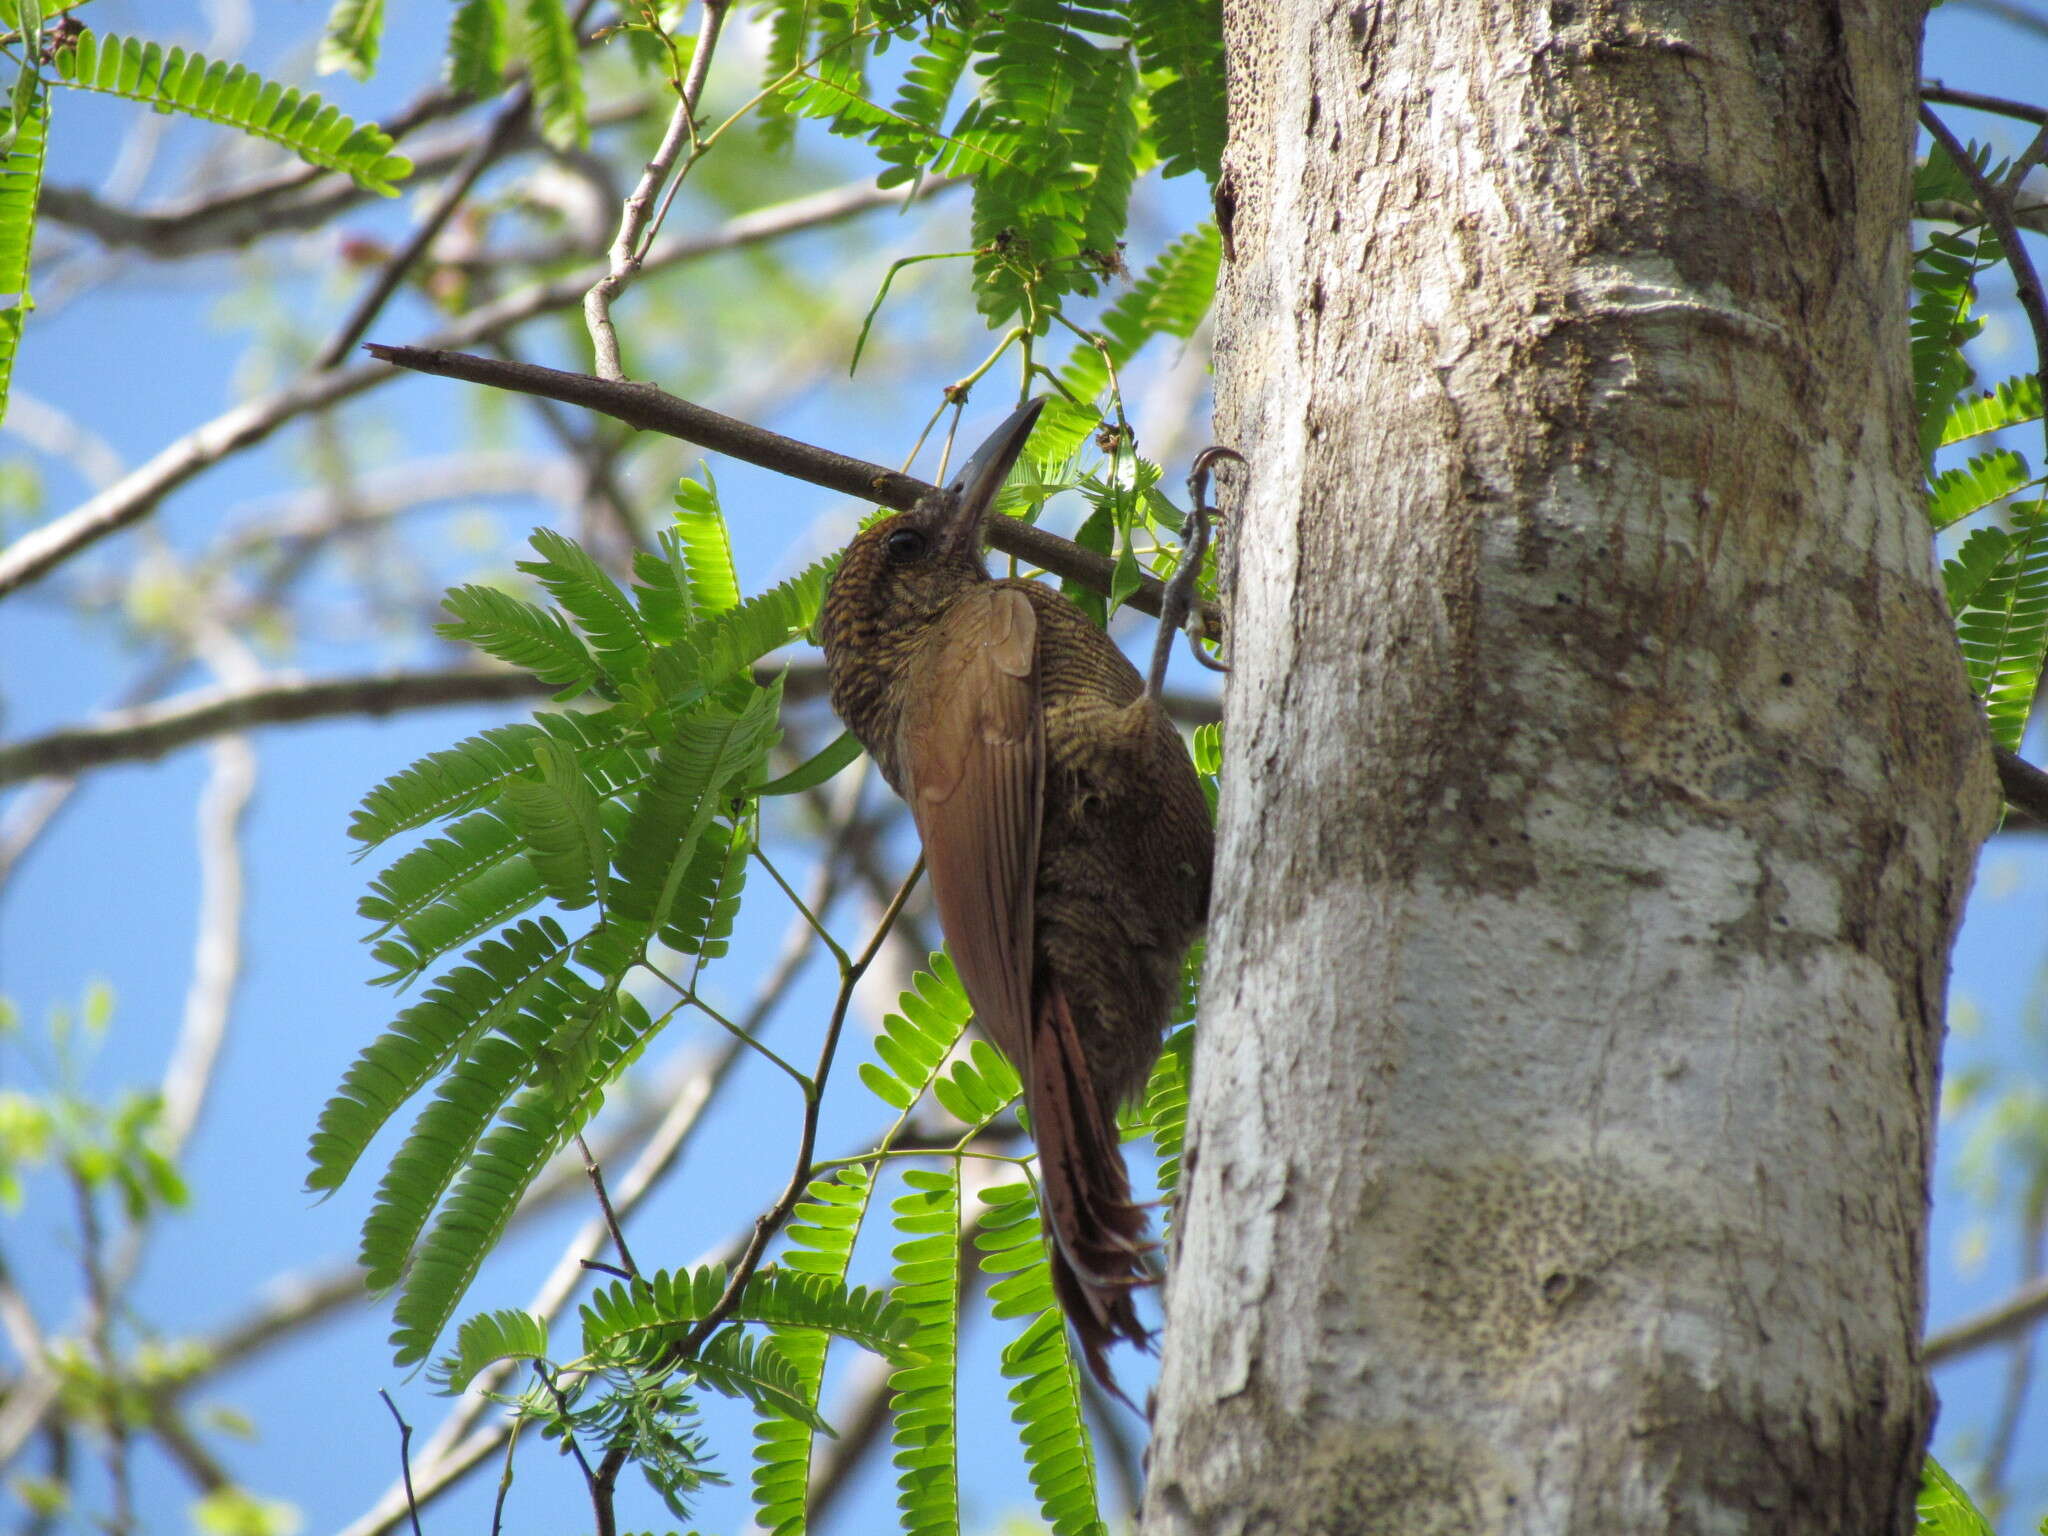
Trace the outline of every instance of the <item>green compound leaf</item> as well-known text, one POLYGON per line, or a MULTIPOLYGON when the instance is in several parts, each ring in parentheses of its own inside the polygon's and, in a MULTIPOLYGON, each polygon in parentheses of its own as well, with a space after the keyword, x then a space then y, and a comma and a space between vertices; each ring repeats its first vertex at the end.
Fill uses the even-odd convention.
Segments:
POLYGON ((914 1169, 904 1175, 910 1191, 892 1203, 895 1230, 904 1237, 893 1251, 892 1295, 915 1326, 909 1344, 923 1359, 898 1371, 891 1376, 894 1455, 903 1536, 956 1536, 960 1528, 957 1469, 956 1382, 961 1285, 960 1240, 961 1199, 958 1169, 956 1164, 941 1171, 914 1169))
POLYGON ((114 95, 220 124, 285 146, 310 164, 344 173, 367 190, 391 197, 412 168, 409 160, 393 152, 393 140, 375 124, 357 124, 318 96, 266 80, 242 66, 211 61, 198 54, 112 34, 87 31, 54 58, 57 75, 66 86, 114 95))
POLYGON ((1009 1396, 1025 1449, 1027 1468, 1043 1517, 1058 1536, 1104 1536, 1091 1437, 1082 1416, 1078 1375, 1063 1315, 1054 1298, 1035 1192, 1029 1184, 1013 1184, 983 1191, 985 1212, 975 1244, 983 1252, 982 1269, 1005 1276, 989 1288, 997 1318, 1029 1318, 1024 1330, 1003 1350, 1002 1371, 1014 1383, 1009 1396))
POLYGON ((18 96, 16 107, 7 114, 4 132, 6 146, 4 160, 0 160, 0 302, 6 306, 0 309, 0 419, 4 419, 11 372, 28 312, 34 307, 30 291, 30 257, 47 142, 49 107, 48 94, 33 88, 18 96))

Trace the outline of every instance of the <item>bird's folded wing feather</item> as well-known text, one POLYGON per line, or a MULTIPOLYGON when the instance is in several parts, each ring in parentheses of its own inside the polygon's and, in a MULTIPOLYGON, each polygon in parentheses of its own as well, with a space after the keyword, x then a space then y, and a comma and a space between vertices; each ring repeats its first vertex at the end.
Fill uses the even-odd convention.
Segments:
POLYGON ((942 620, 913 673, 900 725, 910 804, 922 840, 939 918, 970 1000, 986 1034, 1022 1074, 1029 1075, 1033 910, 1044 773, 1035 614, 1024 593, 990 585, 959 599, 942 620))

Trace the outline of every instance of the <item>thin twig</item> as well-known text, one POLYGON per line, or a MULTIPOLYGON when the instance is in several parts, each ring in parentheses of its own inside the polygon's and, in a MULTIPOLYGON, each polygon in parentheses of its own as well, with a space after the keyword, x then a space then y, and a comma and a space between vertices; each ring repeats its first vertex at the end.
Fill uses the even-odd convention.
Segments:
POLYGON ((513 1462, 520 1432, 525 1422, 523 1418, 513 1420, 504 1437, 505 1453, 494 1504, 490 1536, 501 1536, 505 1508, 513 1482, 513 1462))
POLYGON ((150 1429, 160 1448, 202 1493, 213 1493, 233 1486, 233 1479, 223 1464, 202 1443, 176 1407, 161 1398, 151 1404, 150 1429))
MULTIPOLYGON (((694 1357, 733 1311, 761 1262, 766 1246, 796 1205, 811 1178, 822 1099, 854 989, 887 938, 895 918, 925 872, 921 855, 859 956, 841 965, 841 981, 808 1091, 793 1171, 784 1191, 770 1210, 757 1219, 746 1247, 730 1271, 719 1298, 674 1347, 671 1357, 685 1361, 694 1357)), ((614 1486, 627 1457, 624 1447, 615 1447, 604 1456, 597 1473, 598 1488, 606 1493, 614 1486)))
POLYGON ((862 953, 842 967, 840 988, 820 1046, 818 1065, 814 1071, 792 1176, 777 1204, 756 1221, 750 1244, 730 1274, 723 1294, 682 1340, 681 1352, 685 1357, 694 1356, 732 1311, 759 1262, 767 1244, 796 1203, 810 1179, 822 1099, 854 989, 885 942, 896 917, 924 874, 924 862, 921 855, 881 918, 862 953))
MULTIPOLYGON (((1999 239, 2015 282, 2015 296, 2032 329, 2037 367, 2048 369, 2048 297, 2044 297, 2040 280, 2015 221, 2011 204, 2004 191, 1989 179, 1937 115, 1924 103, 1919 110, 1920 120, 1972 186, 1988 220, 1999 239)), ((2048 438, 2048 417, 2043 420, 2044 438, 2048 438)))
POLYGON ((95 1190, 80 1168, 67 1165, 79 1228, 80 1258, 84 1270, 88 1310, 85 1331, 98 1372, 108 1475, 115 1509, 106 1524, 113 1536, 126 1536, 135 1526, 130 1460, 130 1444, 120 1376, 121 1368, 113 1340, 114 1286, 110 1280, 95 1190))
POLYGON ((399 1429, 402 1478, 406 1493, 407 1507, 414 1536, 420 1536, 421 1530, 417 1503, 413 1490, 410 1450, 412 1427, 403 1417, 387 1390, 380 1388, 378 1394, 384 1401, 399 1429))
POLYGON ((485 170, 510 148, 521 127, 529 120, 533 89, 524 83, 515 89, 486 131, 441 190, 407 241, 379 267, 378 274, 334 334, 316 356, 312 366, 317 372, 332 369, 350 354, 402 283, 438 237, 485 170))
MULTIPOLYGON (((2005 1502, 2007 1469, 2031 1389, 2035 1362, 2036 1336, 2030 1332, 2017 1337, 2009 1357, 1999 1409, 1988 1434, 1980 1471, 1973 1489, 1986 1509, 1995 1511, 2005 1502)), ((2038 1278, 2044 1271, 2043 1243, 2048 1234, 2047 1214, 2037 1188, 2029 1191, 2021 1241, 2022 1257, 2022 1283, 2038 1278)))
POLYGON ((724 20, 728 0, 701 0, 701 31, 686 80, 678 88, 678 99, 655 154, 646 162, 641 177, 624 202, 618 231, 607 254, 607 271, 588 289, 583 307, 598 376, 610 380, 624 380, 617 338, 610 314, 610 305, 640 268, 645 255, 640 239, 653 212, 654 201, 684 148, 696 140, 694 117, 724 20))
POLYGON ((601 1166, 593 1156, 583 1135, 579 1132, 573 1137, 583 1160, 584 1171, 592 1186, 614 1247, 628 1276, 637 1280, 640 1274, 625 1239, 619 1219, 608 1195, 601 1166))
MULTIPOLYGON (((306 374, 281 389, 231 409, 174 442, 113 486, 0 550, 0 598, 153 511, 166 495, 226 458, 261 441, 292 420, 393 381, 399 375, 379 362, 306 374)), ((937 185, 883 191, 865 183, 814 195, 736 218, 708 236, 659 242, 640 269, 650 271, 704 255, 747 246, 880 207, 900 205, 937 190, 937 185)), ((578 305, 594 277, 591 269, 534 285, 472 311, 426 341, 427 350, 457 349, 482 343, 529 319, 578 305)))

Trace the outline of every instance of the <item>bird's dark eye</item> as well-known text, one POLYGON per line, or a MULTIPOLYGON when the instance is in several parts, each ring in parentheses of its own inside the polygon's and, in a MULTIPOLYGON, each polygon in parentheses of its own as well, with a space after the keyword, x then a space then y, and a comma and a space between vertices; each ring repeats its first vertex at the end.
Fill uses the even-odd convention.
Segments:
POLYGON ((922 558, 929 550, 929 540, 923 531, 915 527, 905 526, 896 529, 890 533, 885 541, 885 551, 890 561, 895 564, 907 564, 922 558))

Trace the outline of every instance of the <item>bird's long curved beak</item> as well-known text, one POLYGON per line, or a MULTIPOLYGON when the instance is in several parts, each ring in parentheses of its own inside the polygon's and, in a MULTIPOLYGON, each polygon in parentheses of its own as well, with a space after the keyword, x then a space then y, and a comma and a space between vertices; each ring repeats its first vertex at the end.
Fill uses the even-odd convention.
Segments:
POLYGON ((983 523, 1050 396, 1037 396, 1017 408, 975 451, 945 491, 951 509, 942 536, 951 553, 964 553, 970 558, 979 558, 983 523))

